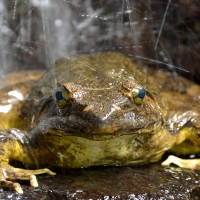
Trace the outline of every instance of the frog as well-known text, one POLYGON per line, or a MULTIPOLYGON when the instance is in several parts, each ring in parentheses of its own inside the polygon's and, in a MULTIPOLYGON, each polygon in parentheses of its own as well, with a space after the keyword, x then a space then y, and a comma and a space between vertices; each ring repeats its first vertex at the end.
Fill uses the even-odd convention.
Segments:
MULTIPOLYGON (((0 182, 1 186, 14 189, 19 193, 23 193, 22 186, 14 180, 28 180, 33 187, 38 187, 36 175, 45 173, 55 175, 50 169, 54 167, 79 168, 94 166, 137 166, 159 161, 165 152, 194 154, 200 152, 200 85, 179 76, 174 78, 167 72, 149 70, 136 64, 127 56, 117 52, 99 52, 101 53, 66 56, 56 61, 52 68, 43 74, 35 76, 30 80, 21 78, 12 85, 1 88, 0 106, 7 104, 14 106, 9 111, 1 112, 0 117, 1 124, 0 137, 0 182), (13 159, 21 162, 31 169, 16 168, 10 164, 13 159)), ((161 165, 165 166, 173 163, 183 168, 200 170, 200 159, 181 159, 171 154, 161 165)))

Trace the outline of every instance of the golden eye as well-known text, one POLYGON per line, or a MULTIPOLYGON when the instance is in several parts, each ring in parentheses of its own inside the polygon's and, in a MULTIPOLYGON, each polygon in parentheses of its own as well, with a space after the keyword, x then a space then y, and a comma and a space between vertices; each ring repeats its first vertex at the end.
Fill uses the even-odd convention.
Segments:
POLYGON ((144 88, 139 85, 136 85, 132 91, 132 94, 134 102, 139 105, 142 104, 146 95, 146 92, 144 88))
POLYGON ((69 92, 62 86, 58 88, 55 97, 56 95, 56 100, 59 107, 59 108, 63 109, 61 108, 66 108, 64 107, 68 104, 70 97, 69 92))

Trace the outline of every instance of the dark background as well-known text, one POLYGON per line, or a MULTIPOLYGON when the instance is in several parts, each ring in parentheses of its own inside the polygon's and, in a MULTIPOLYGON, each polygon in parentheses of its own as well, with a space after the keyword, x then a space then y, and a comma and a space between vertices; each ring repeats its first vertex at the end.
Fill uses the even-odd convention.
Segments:
POLYGON ((0 0, 0 63, 1 75, 11 70, 17 70, 23 68, 47 68, 51 67, 55 60, 63 56, 84 53, 90 53, 102 51, 120 51, 131 57, 133 61, 137 62, 139 65, 169 70, 174 73, 178 73, 200 83, 200 69, 199 65, 200 61, 200 47, 199 43, 200 33, 200 1, 196 0, 162 0, 158 1, 146 0, 76 0, 72 1, 58 0, 49 0, 45 1, 31 0, 0 0))

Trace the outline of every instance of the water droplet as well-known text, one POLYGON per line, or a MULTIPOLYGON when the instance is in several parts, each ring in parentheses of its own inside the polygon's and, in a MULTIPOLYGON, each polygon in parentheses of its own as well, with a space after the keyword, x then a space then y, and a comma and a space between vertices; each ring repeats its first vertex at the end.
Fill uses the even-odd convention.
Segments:
POLYGON ((58 19, 55 20, 55 24, 57 27, 61 27, 63 23, 62 24, 62 20, 58 19))

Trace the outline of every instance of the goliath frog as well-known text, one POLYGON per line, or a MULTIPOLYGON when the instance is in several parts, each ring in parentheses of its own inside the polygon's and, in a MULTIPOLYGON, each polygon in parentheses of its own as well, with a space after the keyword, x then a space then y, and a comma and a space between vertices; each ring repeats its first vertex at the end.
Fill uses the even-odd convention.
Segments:
MULTIPOLYGON (((36 174, 48 173, 55 174, 45 167, 58 166, 62 167, 75 168, 102 165, 140 165, 160 160, 164 152, 170 150, 180 153, 195 153, 200 152, 200 86, 180 77, 171 80, 169 76, 163 72, 153 73, 153 76, 149 75, 145 69, 139 68, 127 57, 118 53, 105 52, 92 55, 80 55, 64 58, 57 61, 52 69, 35 82, 30 91, 32 81, 16 84, 11 87, 12 91, 8 92, 9 85, 1 89, 1 109, 8 104, 14 105, 10 111, 2 111, 0 118, 1 125, 0 140, 0 180, 2 186, 14 188, 19 194, 23 192, 20 185, 11 181, 15 179, 30 180, 31 186, 37 186, 36 174), (37 166, 38 170, 19 169, 8 164, 12 160, 18 160, 29 166, 37 166)), ((183 168, 200 169, 200 160, 196 159, 188 160, 182 160, 171 155, 162 165, 168 165, 173 162, 183 168)))

